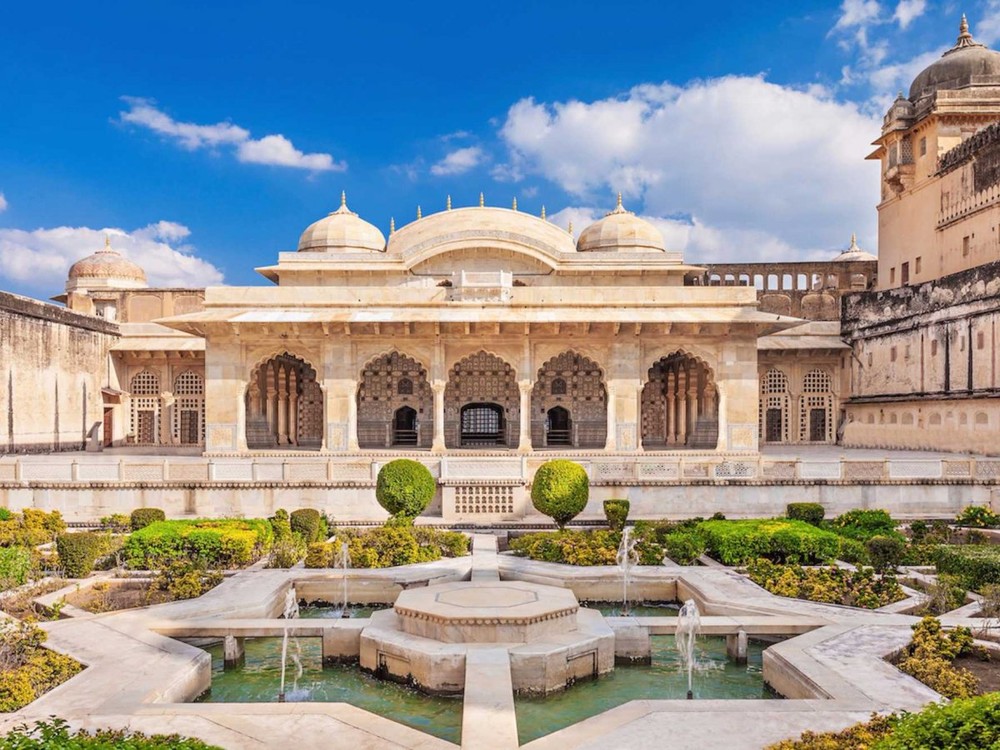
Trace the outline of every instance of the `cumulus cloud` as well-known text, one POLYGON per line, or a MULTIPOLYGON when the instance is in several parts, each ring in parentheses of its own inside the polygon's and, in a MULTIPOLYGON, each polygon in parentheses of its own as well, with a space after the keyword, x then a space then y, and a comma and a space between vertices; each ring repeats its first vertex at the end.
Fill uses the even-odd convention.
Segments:
POLYGON ((144 98, 122 97, 130 109, 120 112, 120 120, 125 123, 147 128, 174 141, 183 148, 190 150, 228 146, 235 148, 235 155, 240 162, 261 164, 309 170, 315 172, 346 170, 347 166, 343 161, 335 161, 331 155, 326 153, 305 153, 294 147, 291 141, 281 134, 271 134, 258 139, 252 138, 250 131, 232 123, 226 122, 207 125, 176 121, 157 107, 154 101, 144 98))
POLYGON ((430 171, 435 176, 458 175, 469 171, 479 165, 483 160, 485 155, 483 149, 477 146, 471 146, 453 150, 438 162, 431 166, 430 171))
POLYGON ((924 14, 926 10, 926 0, 900 0, 896 7, 893 16, 893 20, 897 22, 900 28, 905 30, 914 20, 924 14))
POLYGON ((211 263, 197 256, 193 247, 186 242, 191 232, 186 226, 174 222, 160 221, 131 231, 118 228, 61 227, 27 230, 0 228, 0 277, 21 287, 46 296, 62 291, 71 264, 104 246, 105 236, 110 237, 113 248, 143 268, 151 286, 199 287, 223 283, 223 272, 211 263))
POLYGON ((843 0, 840 10, 840 14, 834 28, 839 29, 847 29, 863 27, 879 20, 882 10, 880 4, 875 0, 843 0))
POLYGON ((694 217, 681 222, 667 218, 666 229, 713 258, 729 246, 734 257, 750 260, 770 257, 803 258, 841 246, 853 230, 869 245, 874 237, 878 182, 877 169, 864 161, 870 142, 880 131, 880 118, 863 113, 857 104, 836 101, 821 86, 802 90, 772 84, 761 77, 731 77, 694 82, 685 87, 647 85, 635 88, 623 96, 591 102, 575 101, 542 103, 527 98, 512 105, 499 134, 509 150, 507 173, 544 176, 587 204, 611 208, 614 190, 620 190, 650 217, 694 217))
POLYGON ((6 199, 4 194, 0 191, 0 212, 5 211, 8 207, 8 203, 6 199))

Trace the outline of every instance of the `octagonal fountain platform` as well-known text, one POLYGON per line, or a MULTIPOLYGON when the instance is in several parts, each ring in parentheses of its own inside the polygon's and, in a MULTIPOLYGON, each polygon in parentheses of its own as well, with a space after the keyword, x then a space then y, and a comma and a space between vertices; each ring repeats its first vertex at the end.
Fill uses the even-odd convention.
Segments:
POLYGON ((465 689, 466 657, 469 650, 500 647, 508 650, 514 691, 542 694, 560 690, 577 680, 610 672, 614 668, 615 635, 598 611, 580 607, 574 593, 568 589, 525 582, 453 582, 402 591, 391 610, 375 612, 361 634, 360 666, 384 677, 412 682, 428 693, 459 693, 465 689))

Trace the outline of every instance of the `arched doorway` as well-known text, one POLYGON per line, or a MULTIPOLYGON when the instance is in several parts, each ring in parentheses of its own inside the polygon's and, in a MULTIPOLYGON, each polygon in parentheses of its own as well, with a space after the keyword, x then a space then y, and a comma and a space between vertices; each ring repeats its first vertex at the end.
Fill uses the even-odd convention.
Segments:
POLYGON ((573 442, 572 437, 573 433, 570 412, 562 406, 557 406, 548 410, 546 414, 545 433, 545 446, 571 446, 573 442))
POLYGON ((392 446, 408 446, 415 447, 418 443, 418 424, 417 411, 413 408, 409 406, 403 406, 396 410, 393 419, 393 425, 392 446))
POLYGON ((492 447, 505 445, 505 424, 503 407, 495 403, 473 403, 462 406, 460 417, 460 447, 492 447))
POLYGON ((816 369, 808 372, 803 379, 803 390, 800 420, 800 440, 819 443, 834 442, 833 427, 833 406, 832 379, 829 373, 822 370, 816 369))
MULTIPOLYGON (((607 436, 607 394, 601 368, 590 358, 568 350, 548 360, 538 371, 532 394, 532 444, 537 447, 557 447, 604 448, 607 436), (565 414, 565 428, 559 427, 552 433, 552 410, 559 406, 565 414)), ((564 415, 560 412, 556 415, 561 421, 564 415)))
POLYGON ((712 371, 704 361, 684 352, 676 352, 657 361, 648 371, 648 379, 642 391, 641 411, 643 447, 655 449, 669 449, 682 448, 715 450, 718 443, 718 399, 712 371))
POLYGON ((130 431, 132 443, 143 445, 152 445, 160 442, 159 438, 161 407, 161 393, 159 376, 155 373, 148 370, 143 370, 132 377, 130 384, 131 408, 131 420, 130 431))
POLYGON ((323 430, 323 394, 314 368, 304 360, 286 352, 261 363, 252 371, 246 394, 246 434, 248 449, 269 449, 286 446, 315 450, 321 449, 323 430))
POLYGON ((760 381, 760 439, 766 443, 783 443, 789 441, 789 424, 790 398, 787 375, 781 370, 774 367, 765 372, 760 381))
POLYGON ((519 440, 520 394, 513 368, 497 355, 481 351, 461 360, 451 369, 444 396, 445 404, 445 431, 446 445, 450 448, 463 448, 516 446, 519 440))
POLYGON ((430 448, 433 436, 432 422, 433 408, 433 396, 425 369, 417 360, 395 351, 377 357, 366 364, 361 372, 357 394, 358 442, 361 448, 430 448), (401 428, 401 415, 405 415, 409 427, 401 428))
POLYGON ((187 371, 180 374, 174 381, 173 391, 175 398, 172 415, 172 430, 174 442, 186 445, 200 444, 204 442, 204 382, 201 374, 191 371, 187 371))

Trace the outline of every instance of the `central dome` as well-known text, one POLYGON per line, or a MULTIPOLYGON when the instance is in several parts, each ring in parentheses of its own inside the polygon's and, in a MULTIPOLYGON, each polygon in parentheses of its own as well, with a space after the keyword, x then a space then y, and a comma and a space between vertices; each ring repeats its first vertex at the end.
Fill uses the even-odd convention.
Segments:
POLYGON ((136 288, 147 286, 146 274, 141 267, 125 258, 111 247, 110 237, 106 235, 104 248, 74 263, 69 270, 67 288, 90 287, 136 288))
POLYGON ((386 245, 385 237, 377 227, 359 218, 357 214, 349 210, 346 203, 346 195, 342 193, 340 208, 326 217, 310 225, 301 235, 298 246, 298 252, 384 252, 386 245))
POLYGON ((991 85, 1000 86, 1000 53, 988 49, 985 45, 975 42, 969 30, 967 20, 963 14, 960 26, 960 33, 955 46, 943 54, 941 58, 922 71, 914 80, 910 88, 909 97, 911 101, 934 94, 937 90, 951 90, 974 85, 991 85))
POLYGON ((604 251, 643 252, 650 251, 665 252, 665 244, 661 232, 651 223, 637 217, 631 212, 624 209, 619 192, 616 208, 600 220, 587 227, 580 235, 577 245, 578 252, 599 252, 604 251))

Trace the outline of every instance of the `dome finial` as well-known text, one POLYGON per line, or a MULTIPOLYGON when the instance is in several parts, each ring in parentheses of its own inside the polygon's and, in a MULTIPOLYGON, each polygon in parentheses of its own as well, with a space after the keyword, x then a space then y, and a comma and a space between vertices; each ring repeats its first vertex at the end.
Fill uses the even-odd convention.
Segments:
POLYGON ((856 233, 852 233, 851 238, 851 242, 849 250, 857 250, 859 249, 857 245, 856 237, 856 233))
POLYGON ((963 12, 960 23, 959 34, 954 49, 958 49, 975 46, 984 46, 975 42, 975 41, 970 31, 968 22, 965 14, 963 12))
POLYGON ((422 214, 420 205, 418 205, 417 208, 416 213, 416 217, 418 221, 422 218, 422 214))
POLYGON ((479 200, 479 207, 484 207, 485 203, 484 198, 484 193, 480 191, 479 200))
POLYGON ((546 209, 544 205, 544 203, 541 208, 541 219, 545 220, 546 218, 546 209))
POLYGON ((394 234, 396 230, 395 224, 394 217, 391 217, 390 222, 390 235, 394 234))
POLYGON ((113 249, 111 245, 110 234, 105 232, 105 244, 103 250, 105 252, 113 252, 113 249))
POLYGON ((568 226, 568 230, 567 230, 571 237, 573 236, 573 222, 569 220, 568 226))
POLYGON ((616 207, 617 209, 621 209, 623 208, 622 201, 622 195, 621 191, 618 191, 617 196, 617 200, 616 207))
POLYGON ((446 210, 450 211, 451 209, 452 211, 452 203, 450 193, 447 197, 446 206, 446 210))
POLYGON ((516 195, 513 199, 512 204, 512 210, 517 212, 518 208, 516 195))
POLYGON ((347 205, 346 200, 346 190, 342 190, 341 199, 341 205, 340 203, 341 208, 346 208, 347 205))

